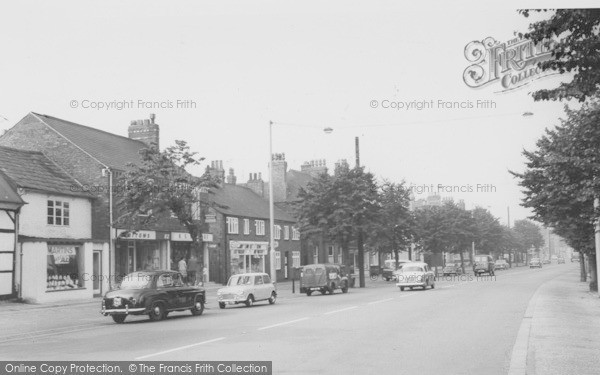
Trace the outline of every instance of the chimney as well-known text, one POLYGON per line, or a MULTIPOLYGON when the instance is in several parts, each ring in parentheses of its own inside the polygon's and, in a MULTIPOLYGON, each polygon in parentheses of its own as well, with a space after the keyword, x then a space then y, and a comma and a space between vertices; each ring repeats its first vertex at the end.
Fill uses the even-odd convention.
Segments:
POLYGON ((153 145, 159 149, 159 125, 155 123, 155 114, 150 114, 150 119, 138 120, 132 120, 128 129, 128 134, 129 138, 136 140, 142 141, 149 146, 153 145))
POLYGON ((313 160, 305 162, 301 165, 301 171, 310 175, 315 178, 319 176, 320 174, 327 173, 326 160, 324 159, 316 159, 318 160, 313 160))
POLYGON ((265 185, 260 173, 250 173, 248 182, 246 183, 246 187, 250 188, 253 191, 258 195, 263 198, 265 197, 265 185))
POLYGON ((280 153, 278 154, 273 154, 272 159, 272 169, 273 197, 275 202, 279 202, 286 201, 287 197, 287 163, 285 160, 285 153, 280 153))
POLYGON ((237 180, 235 175, 234 174, 234 170, 233 168, 229 168, 229 174, 228 174, 226 182, 229 184, 231 184, 235 185, 237 180))
POLYGON ((211 161, 211 165, 208 169, 208 171, 212 178, 217 179, 218 181, 219 186, 222 186, 225 182, 225 172, 223 168, 223 162, 220 160, 214 160, 216 161, 211 161))

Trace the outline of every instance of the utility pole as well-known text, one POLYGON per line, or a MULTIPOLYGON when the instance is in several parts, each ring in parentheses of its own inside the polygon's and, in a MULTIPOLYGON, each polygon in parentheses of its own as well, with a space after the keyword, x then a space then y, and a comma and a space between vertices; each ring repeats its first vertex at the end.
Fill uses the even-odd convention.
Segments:
MULTIPOLYGON (((364 265, 364 251, 363 236, 361 228, 358 228, 357 239, 358 264, 359 272, 359 288, 365 288, 364 265)), ((358 169, 360 166, 359 141, 359 137, 355 137, 355 158, 356 168, 358 169)))

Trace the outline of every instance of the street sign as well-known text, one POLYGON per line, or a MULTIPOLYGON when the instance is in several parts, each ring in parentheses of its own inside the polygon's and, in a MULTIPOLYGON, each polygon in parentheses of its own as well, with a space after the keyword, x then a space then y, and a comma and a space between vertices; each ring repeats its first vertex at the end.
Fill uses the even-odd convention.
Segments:
POLYGON ((216 215, 212 214, 207 214, 205 217, 205 223, 216 223, 216 215))

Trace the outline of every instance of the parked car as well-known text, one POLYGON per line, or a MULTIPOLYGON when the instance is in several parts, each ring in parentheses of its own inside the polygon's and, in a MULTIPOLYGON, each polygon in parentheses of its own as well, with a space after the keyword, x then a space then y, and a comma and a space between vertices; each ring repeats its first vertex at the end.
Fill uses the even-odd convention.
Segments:
POLYGON ((504 259, 499 259, 495 261, 495 269, 500 270, 505 270, 509 269, 509 263, 504 259))
POLYGON ((351 282, 345 268, 345 266, 336 264, 312 264, 303 266, 301 271, 300 286, 300 293, 306 293, 307 296, 311 296, 313 292, 317 291, 323 294, 333 294, 336 289, 340 289, 343 293, 347 293, 351 282))
POLYGON ((580 253, 578 252, 573 252, 571 256, 571 262, 579 262, 580 260, 580 253))
POLYGON ((455 275, 459 275, 462 274, 462 269, 459 263, 447 263, 445 267, 443 268, 442 272, 443 276, 455 275))
POLYGON ((412 290, 415 287, 422 287, 424 290, 428 287, 435 288, 435 277, 434 273, 430 268, 427 263, 421 262, 414 262, 404 265, 397 273, 398 280, 396 284, 402 292, 407 287, 412 290))
POLYGON ((268 301, 270 305, 276 303, 277 293, 275 283, 272 282, 269 276, 265 273, 245 273, 232 275, 229 279, 226 287, 222 288, 217 291, 217 300, 220 308, 223 309, 228 305, 244 304, 250 308, 256 301, 268 301))
POLYGON ((542 263, 540 259, 538 258, 532 258, 529 263, 529 267, 532 268, 536 267, 538 268, 542 268, 542 263))
POLYGON ((395 260, 393 259, 389 259, 384 261, 384 267, 382 271, 382 278, 386 281, 395 280, 396 278, 395 272, 403 266, 404 264, 412 262, 413 261, 407 260, 398 260, 397 265, 395 260))
POLYGON ((476 255, 474 259, 473 271, 476 276, 487 273, 491 276, 495 276, 495 264, 492 257, 489 255, 476 255))
POLYGON ((190 310, 193 315, 200 315, 204 312, 205 298, 205 289, 184 285, 179 272, 167 270, 161 271, 142 271, 130 273, 122 279, 118 289, 110 291, 105 295, 102 301, 101 313, 105 316, 111 316, 116 323, 123 323, 128 315, 140 315, 147 314, 152 321, 165 319, 170 312, 190 310))
POLYGON ((552 255, 551 258, 552 261, 557 261, 558 259, 557 255, 552 255))
POLYGON ((564 264, 565 262, 565 261, 564 257, 561 256, 557 258, 557 263, 560 264, 564 264))
POLYGON ((542 262, 542 264, 551 264, 551 263, 550 259, 544 259, 542 262))

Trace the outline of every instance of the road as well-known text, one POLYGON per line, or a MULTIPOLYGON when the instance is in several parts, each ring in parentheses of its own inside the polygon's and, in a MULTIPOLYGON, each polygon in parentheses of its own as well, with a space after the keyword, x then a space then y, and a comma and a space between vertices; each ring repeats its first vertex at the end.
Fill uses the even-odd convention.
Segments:
POLYGON ((128 317, 125 324, 117 325, 108 317, 101 316, 97 305, 82 305, 30 310, 20 312, 0 311, 0 360, 15 360, 264 360, 273 361, 274 374, 363 374, 367 373, 424 374, 507 374, 513 346, 530 299, 539 286, 571 268, 579 267, 578 263, 558 265, 548 265, 541 269, 519 268, 497 272, 495 280, 476 279, 465 275, 460 280, 439 280, 434 290, 399 291, 392 282, 367 280, 367 288, 355 288, 344 294, 304 296, 283 291, 276 304, 258 303, 253 307, 235 306, 222 310, 217 307, 215 293, 208 294, 209 302, 203 315, 195 318, 188 312, 171 313, 165 321, 151 322, 145 317, 128 317))

